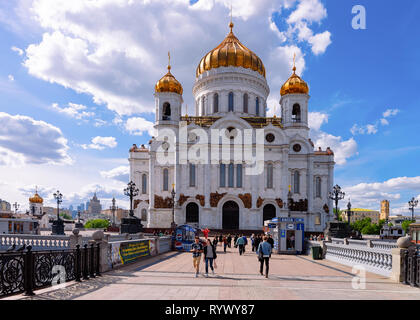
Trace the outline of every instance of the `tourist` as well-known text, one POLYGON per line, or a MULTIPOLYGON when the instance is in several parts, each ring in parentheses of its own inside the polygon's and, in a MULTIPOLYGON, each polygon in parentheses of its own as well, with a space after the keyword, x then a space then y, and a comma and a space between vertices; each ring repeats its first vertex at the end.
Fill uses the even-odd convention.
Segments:
POLYGON ((216 234, 213 240, 213 244, 216 248, 217 247, 218 239, 217 235, 216 234))
POLYGON ((274 247, 274 240, 271 235, 269 235, 267 241, 272 247, 273 249, 274 247))
POLYGON ((218 242, 219 241, 222 246, 223 241, 223 237, 221 233, 219 236, 218 242))
POLYGON ((234 238, 234 247, 237 248, 237 243, 238 237, 237 233, 234 238))
POLYGON ((239 249, 239 253, 241 256, 244 252, 244 246, 245 242, 244 237, 241 236, 240 238, 239 236, 236 242, 236 245, 239 249))
POLYGON ((197 278, 199 273, 199 269, 200 263, 201 253, 203 253, 203 246, 200 241, 199 237, 196 236, 195 239, 195 243, 192 244, 192 248, 191 250, 193 253, 193 265, 196 271, 196 276, 197 278))
POLYGON ((291 245, 292 249, 295 249, 295 238, 294 233, 290 238, 291 245))
POLYGON ((225 235, 222 240, 224 248, 224 253, 226 253, 226 251, 228 244, 227 238, 225 235))
POLYGON ((243 253, 245 253, 246 246, 248 243, 247 237, 245 235, 243 236, 244 242, 243 253))
POLYGON ((232 236, 229 234, 227 238, 228 246, 230 248, 231 248, 232 236))
POLYGON ((213 276, 214 274, 214 272, 213 261, 217 258, 216 249, 211 242, 211 240, 209 239, 207 239, 207 244, 204 248, 204 256, 203 260, 205 263, 205 272, 206 270, 205 276, 208 277, 208 268, 209 264, 212 271, 213 276))
POLYGON ((255 251, 257 251, 259 245, 262 241, 262 239, 261 235, 258 235, 254 241, 255 251))
POLYGON ((264 262, 266 267, 265 270, 265 277, 268 278, 269 268, 269 259, 271 258, 272 248, 272 247, 268 241, 269 237, 265 236, 262 243, 260 243, 257 252, 260 264, 260 274, 264 276, 263 272, 264 262))
POLYGON ((250 238, 252 247, 252 252, 254 252, 255 246, 255 236, 253 233, 250 238))

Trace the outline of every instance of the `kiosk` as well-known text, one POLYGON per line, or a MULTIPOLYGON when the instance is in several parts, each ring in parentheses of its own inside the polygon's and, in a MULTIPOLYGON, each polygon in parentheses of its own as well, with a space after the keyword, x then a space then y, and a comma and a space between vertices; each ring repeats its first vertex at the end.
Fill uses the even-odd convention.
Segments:
POLYGON ((272 220, 265 221, 265 226, 269 234, 273 237, 274 241, 274 251, 280 254, 302 254, 304 249, 304 218, 277 217, 272 220))
POLYGON ((198 233, 197 229, 191 226, 187 225, 182 225, 178 227, 177 227, 175 231, 174 239, 172 240, 176 243, 175 244, 174 246, 176 250, 181 251, 190 251, 192 245, 195 241, 195 237, 198 233))

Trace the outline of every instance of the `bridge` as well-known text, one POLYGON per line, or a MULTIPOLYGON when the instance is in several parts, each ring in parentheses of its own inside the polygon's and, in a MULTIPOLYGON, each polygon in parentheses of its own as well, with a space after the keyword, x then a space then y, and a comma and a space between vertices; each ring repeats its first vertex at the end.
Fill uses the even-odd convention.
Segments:
MULTIPOLYGON (((272 299, 276 300, 319 299, 327 300, 336 299, 344 300, 375 299, 391 300, 406 299, 420 300, 420 289, 391 281, 388 276, 366 272, 365 286, 358 280, 361 274, 350 265, 346 265, 332 260, 313 260, 311 256, 273 255, 270 261, 270 272, 268 280, 259 274, 259 265, 256 254, 247 245, 247 251, 243 256, 239 256, 237 249, 231 248, 224 253, 222 247, 218 245, 218 253, 216 274, 207 278, 202 274, 196 279, 192 263, 192 253, 184 253, 170 251, 117 268, 85 281, 78 282, 72 281, 67 282, 59 288, 53 286, 35 291, 37 295, 30 297, 19 295, 10 296, 3 299, 10 300, 28 299, 51 300, 63 299, 88 300, 98 299, 109 300, 121 299, 138 300, 190 300, 217 299, 253 300, 272 299)), ((336 255, 339 244, 334 244, 334 251, 336 255)), ((204 266, 202 262, 200 272, 204 273, 204 266)))

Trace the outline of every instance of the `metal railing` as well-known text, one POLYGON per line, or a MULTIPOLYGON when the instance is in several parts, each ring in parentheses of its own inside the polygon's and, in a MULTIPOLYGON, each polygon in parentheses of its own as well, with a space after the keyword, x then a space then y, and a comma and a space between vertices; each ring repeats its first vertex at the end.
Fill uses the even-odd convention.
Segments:
POLYGON ((420 246, 416 245, 418 246, 413 246, 406 250, 403 255, 403 266, 402 270, 403 274, 403 283, 409 285, 413 287, 420 287, 420 246))
POLYGON ((79 281, 100 276, 100 243, 92 244, 88 245, 86 243, 82 249, 78 244, 75 249, 40 251, 34 252, 30 245, 25 252, 12 252, 0 253, 0 298, 11 295, 23 293, 29 296, 34 295, 35 290, 63 283, 74 280, 79 281))

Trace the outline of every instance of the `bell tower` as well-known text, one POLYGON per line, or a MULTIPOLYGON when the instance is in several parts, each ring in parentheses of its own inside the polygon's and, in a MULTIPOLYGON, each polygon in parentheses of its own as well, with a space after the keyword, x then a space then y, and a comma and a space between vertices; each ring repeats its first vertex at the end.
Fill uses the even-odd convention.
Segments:
POLYGON ((171 73, 170 57, 170 53, 168 53, 168 73, 157 82, 155 88, 156 119, 156 123, 158 126, 163 125, 177 125, 180 119, 181 115, 181 111, 183 100, 182 96, 183 92, 182 86, 171 73))

